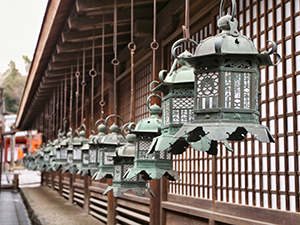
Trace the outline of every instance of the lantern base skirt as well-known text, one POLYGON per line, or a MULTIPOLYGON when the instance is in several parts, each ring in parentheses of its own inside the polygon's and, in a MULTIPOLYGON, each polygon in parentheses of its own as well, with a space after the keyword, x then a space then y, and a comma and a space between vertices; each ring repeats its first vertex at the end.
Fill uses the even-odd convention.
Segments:
POLYGON ((155 196, 155 195, 151 188, 143 187, 127 187, 123 185, 121 186, 116 186, 112 185, 114 186, 108 186, 103 195, 106 195, 109 191, 113 190, 113 195, 116 197, 118 197, 122 195, 126 192, 130 190, 130 191, 134 192, 137 196, 142 197, 144 197, 145 196, 147 191, 153 196, 155 196))
POLYGON ((180 154, 184 152, 189 145, 189 144, 184 137, 174 138, 173 135, 167 134, 163 134, 159 136, 154 138, 147 154, 150 154, 154 152, 155 151, 160 151, 167 150, 173 154, 180 154))
POLYGON ((99 180, 100 180, 105 177, 106 178, 112 178, 113 176, 113 170, 111 171, 101 171, 95 172, 92 178, 92 179, 99 180))
POLYGON ((252 134, 256 139, 262 142, 268 142, 266 143, 275 142, 269 131, 267 127, 262 125, 253 123, 254 124, 248 123, 250 124, 244 123, 185 123, 174 136, 175 138, 179 138, 184 136, 188 133, 187 142, 196 142, 202 139, 200 137, 206 136, 209 140, 216 141, 223 141, 227 140, 232 141, 239 141, 243 140, 247 133, 248 132, 252 134))
POLYGON ((173 181, 178 180, 180 181, 181 180, 179 176, 177 171, 173 170, 169 170, 157 168, 131 168, 124 174, 124 178, 130 179, 138 175, 139 174, 141 174, 141 177, 145 180, 157 179, 161 179, 165 175, 168 179, 173 181))

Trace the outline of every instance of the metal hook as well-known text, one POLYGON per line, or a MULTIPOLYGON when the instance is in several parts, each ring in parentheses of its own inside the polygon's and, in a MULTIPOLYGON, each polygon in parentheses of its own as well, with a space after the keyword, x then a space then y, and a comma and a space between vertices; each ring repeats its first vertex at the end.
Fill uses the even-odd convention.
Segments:
MULTIPOLYGON (((234 0, 232 0, 232 6, 231 17, 231 21, 233 21, 236 13, 236 1, 234 0)), ((220 5, 219 16, 222 17, 222 13, 224 9, 224 7, 226 0, 222 0, 220 5)))
POLYGON ((266 41, 269 42, 272 44, 272 47, 270 51, 268 52, 266 51, 265 53, 269 55, 273 54, 274 55, 276 56, 277 60, 277 62, 275 63, 272 62, 273 67, 274 66, 277 66, 281 61, 282 59, 280 55, 276 52, 275 52, 277 48, 277 44, 273 41, 269 40, 266 41))
MULTIPOLYGON (((178 48, 176 47, 180 47, 178 45, 182 43, 183 42, 184 42, 188 41, 187 39, 188 38, 183 38, 178 40, 172 45, 171 52, 172 56, 176 59, 179 57, 175 54, 175 50, 178 48)), ((189 39, 189 41, 190 42, 196 45, 197 48, 198 44, 198 43, 192 39, 189 39)))
MULTIPOLYGON (((126 139, 125 133, 126 134, 127 134, 129 133, 124 130, 126 129, 124 128, 129 127, 130 123, 131 122, 124 124, 121 129, 121 132, 120 132, 122 136, 126 139)), ((128 128, 129 132, 130 132, 130 131, 128 128)))
POLYGON ((153 92, 153 88, 154 90, 153 86, 156 82, 158 85, 159 82, 155 80, 151 82, 149 86, 150 86, 150 91, 153 92))
POLYGON ((162 100, 161 96, 160 96, 156 94, 153 94, 149 95, 147 99, 147 103, 146 103, 149 110, 150 108, 149 102, 152 97, 158 97, 162 102, 162 100))
POLYGON ((109 129, 109 125, 108 120, 110 118, 115 117, 120 119, 122 123, 121 128, 124 124, 124 123, 123 119, 118 115, 114 114, 109 116, 105 119, 105 124, 108 129, 109 129))

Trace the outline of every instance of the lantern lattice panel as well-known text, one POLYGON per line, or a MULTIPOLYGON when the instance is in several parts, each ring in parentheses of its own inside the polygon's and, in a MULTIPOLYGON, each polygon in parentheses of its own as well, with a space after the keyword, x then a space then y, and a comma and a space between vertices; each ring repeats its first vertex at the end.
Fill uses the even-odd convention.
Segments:
MULTIPOLYGON (((184 154, 173 156, 173 168, 179 172, 182 181, 170 182, 170 193, 177 195, 183 195, 200 198, 212 199, 225 202, 299 212, 299 179, 300 155, 299 148, 300 134, 300 16, 300 2, 295 0, 280 1, 276 0, 251 0, 247 1, 237 0, 237 16, 239 23, 239 29, 242 34, 252 38, 259 52, 267 51, 268 40, 274 40, 277 45, 277 52, 282 56, 283 60, 278 66, 261 68, 260 86, 261 98, 254 101, 260 101, 260 119, 262 124, 268 126, 275 140, 273 144, 260 143, 248 135, 244 141, 231 144, 234 150, 233 154, 220 146, 218 155, 213 157, 202 152, 197 152, 189 148, 184 154), (213 196, 212 192, 217 193, 213 196)), ((206 18, 214 18, 214 23, 207 22, 201 26, 201 17, 196 24, 200 29, 190 37, 198 42, 206 37, 219 33, 215 23, 219 17, 217 8, 206 15, 202 15, 206 18)), ((193 52, 192 46, 184 43, 178 53, 184 49, 188 49, 193 52)), ((248 107, 248 103, 243 105, 244 109, 248 107)), ((173 60, 170 55, 170 65, 173 60)), ((241 104, 236 101, 237 107, 241 104)), ((233 93, 233 89, 227 91, 233 93)), ((229 7, 225 10, 230 12, 229 7)), ((244 94, 245 99, 249 98, 244 94)), ((225 2, 229 5, 230 1, 225 2)), ((202 96, 211 96, 206 94, 202 96)))

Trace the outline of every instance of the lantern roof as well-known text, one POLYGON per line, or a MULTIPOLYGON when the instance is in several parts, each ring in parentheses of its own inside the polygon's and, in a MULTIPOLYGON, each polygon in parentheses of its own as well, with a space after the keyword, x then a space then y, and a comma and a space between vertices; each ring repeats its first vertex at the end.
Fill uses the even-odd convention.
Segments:
POLYGON ((187 58, 194 56, 189 52, 186 49, 184 52, 180 54, 178 59, 175 59, 169 73, 167 74, 165 78, 163 78, 163 74, 167 72, 167 70, 161 70, 159 74, 159 77, 161 82, 158 86, 153 89, 153 92, 159 92, 163 90, 166 86, 176 85, 177 84, 194 83, 195 79, 194 70, 195 69, 187 65, 185 61, 180 59, 187 58), (178 62, 181 66, 178 70, 174 70, 178 62))
MULTIPOLYGON (((276 49, 276 44, 272 41, 267 41, 272 43, 272 50, 269 52, 258 53, 258 52, 251 38, 245 36, 239 33, 237 29, 238 27, 238 21, 230 15, 225 15, 218 20, 218 26, 222 32, 214 36, 209 37, 201 41, 197 47, 194 56, 177 56, 181 60, 185 60, 187 63, 196 68, 199 63, 199 58, 210 56, 219 55, 219 56, 226 55, 242 55, 253 56, 257 57, 260 65, 265 65, 267 66, 274 65, 271 60, 270 55, 274 53, 276 49)), ((276 52, 276 56, 279 63, 280 57, 276 52)))
POLYGON ((161 131, 161 127, 162 121, 160 116, 158 115, 162 112, 160 107, 157 105, 155 104, 149 107, 149 111, 151 115, 150 117, 143 119, 137 123, 137 124, 134 130, 132 130, 129 132, 136 133, 160 133, 161 131))
POLYGON ((117 132, 120 130, 118 126, 115 124, 114 124, 110 126, 109 130, 112 132, 107 135, 104 135, 101 139, 101 136, 98 140, 98 144, 113 145, 119 146, 120 145, 125 145, 127 142, 125 138, 120 134, 117 132))
POLYGON ((123 146, 118 147, 117 146, 116 151, 114 156, 121 157, 135 157, 136 147, 136 145, 134 143, 136 139, 136 135, 134 134, 128 134, 126 137, 126 138, 128 142, 123 146))

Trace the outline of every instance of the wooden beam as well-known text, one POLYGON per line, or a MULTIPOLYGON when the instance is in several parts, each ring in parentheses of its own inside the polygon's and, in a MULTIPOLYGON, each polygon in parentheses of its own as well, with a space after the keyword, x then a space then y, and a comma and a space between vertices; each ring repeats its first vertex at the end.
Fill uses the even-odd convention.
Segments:
MULTIPOLYGON (((93 40, 93 29, 91 29, 89 30, 80 31, 74 30, 67 31, 62 33, 62 41, 65 42, 76 42, 86 40, 93 40)), ((130 26, 126 25, 118 27, 118 31, 117 35, 119 36, 127 34, 130 34, 130 26)), ((111 26, 106 26, 105 29, 105 38, 109 37, 113 37, 113 27, 111 26)), ((95 29, 95 39, 103 38, 102 37, 102 26, 101 29, 95 29)))
MULTIPOLYGON (((70 61, 72 60, 77 62, 77 59, 78 55, 73 52, 63 52, 59 53, 53 53, 52 56, 52 62, 59 62, 66 61, 70 61)), ((112 47, 110 46, 106 47, 105 48, 105 55, 112 55, 112 47)), ((101 56, 101 48, 96 48, 95 51, 95 57, 100 56, 101 56)), ((86 57, 91 57, 92 53, 92 49, 86 49, 86 57)), ((79 55, 79 60, 82 61, 82 51, 79 55)))
MULTIPOLYGON (((73 52, 82 51, 83 49, 83 43, 81 42, 76 42, 72 43, 65 43, 57 44, 56 48, 57 52, 57 53, 68 52, 73 52)), ((130 35, 124 35, 120 37, 118 37, 118 45, 127 44, 128 44, 130 39, 130 35)), ((112 38, 107 38, 105 41, 105 47, 112 47, 113 46, 113 42, 112 38)), ((96 41, 95 39, 95 49, 100 49, 102 48, 102 44, 101 40, 97 39, 96 41)), ((85 50, 91 49, 93 48, 92 41, 86 41, 85 44, 85 50)), ((111 48, 110 51, 114 50, 111 48)))
MULTIPOLYGON (((83 30, 91 29, 94 27, 101 28, 103 23, 103 16, 101 15, 99 16, 94 16, 86 17, 88 16, 78 17, 73 17, 68 19, 68 25, 70 29, 74 29, 83 30)), ((120 12, 117 17, 118 17, 117 23, 119 27, 120 25, 130 24, 130 13, 128 12, 120 12)), ((107 25, 111 25, 113 22, 113 18, 114 18, 113 14, 106 14, 104 17, 104 24, 107 25)))
MULTIPOLYGON (((96 10, 110 9, 113 8, 114 4, 113 1, 102 1, 96 0, 88 1, 82 0, 78 0, 75 2, 76 6, 76 10, 79 12, 95 11, 96 10)), ((135 0, 134 3, 135 6, 140 5, 153 4, 153 0, 135 0)), ((118 7, 130 6, 131 4, 131 0, 118 0, 118 7)), ((170 0, 168 0, 157 0, 157 2, 166 2, 170 0)))

